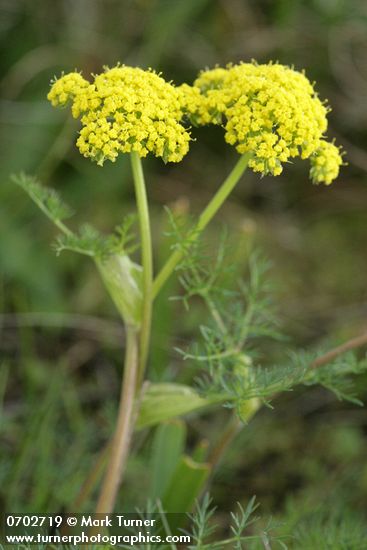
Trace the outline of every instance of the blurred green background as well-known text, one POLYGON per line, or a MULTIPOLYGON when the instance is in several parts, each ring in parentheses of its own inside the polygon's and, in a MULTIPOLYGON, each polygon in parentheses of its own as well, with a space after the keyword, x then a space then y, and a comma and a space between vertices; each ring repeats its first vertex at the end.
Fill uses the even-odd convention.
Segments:
MULTIPOLYGON (((272 261, 271 276, 275 283, 279 319, 292 344, 307 349, 321 342, 329 346, 367 330, 366 239, 367 174, 367 2, 360 0, 83 0, 56 1, 0 0, 1 79, 0 184, 0 340, 1 360, 0 383, 1 447, 0 480, 2 506, 19 510, 56 511, 70 503, 112 427, 119 390, 122 331, 115 310, 107 298, 92 264, 86 259, 66 252, 56 258, 51 246, 57 232, 10 180, 10 174, 21 170, 38 176, 43 183, 56 187, 77 212, 71 223, 93 222, 101 231, 109 231, 135 206, 128 159, 122 157, 116 164, 106 163, 103 169, 81 157, 75 146, 77 124, 66 111, 54 110, 46 100, 50 79, 63 71, 82 70, 85 76, 117 62, 155 68, 175 82, 192 81, 200 69, 242 60, 277 61, 303 69, 332 107, 328 134, 346 148, 348 165, 332 187, 311 186, 305 161, 289 165, 280 177, 270 178, 247 173, 208 234, 215 240, 220 225, 225 223, 244 267, 248 240, 261 247, 272 261)), ((296 522, 298 515, 339 498, 355 514, 363 514, 367 503, 367 417, 364 409, 338 402, 323 390, 311 389, 297 392, 275 401, 275 411, 263 410, 237 440, 215 476, 211 493, 220 510, 226 510, 256 494, 264 512, 296 522)), ((194 130, 196 139, 183 163, 165 166, 156 159, 145 160, 158 266, 168 252, 164 234, 168 224, 163 206, 168 204, 197 213, 204 206, 235 161, 236 153, 226 145, 220 128, 194 130)), ((160 301, 156 311, 150 379, 189 381, 191 373, 171 348, 188 343, 196 333, 202 311, 194 307, 184 322, 181 303, 160 301)), ((141 504, 148 478, 149 438, 137 441, 144 451, 132 463, 123 506, 141 504)), ((193 419, 190 424, 191 443, 216 437, 228 415, 224 409, 217 414, 193 419)), ((361 398, 367 397, 367 380, 357 380, 361 398)), ((261 349, 267 362, 271 349, 261 349)), ((177 290, 173 282, 165 297, 177 290)))

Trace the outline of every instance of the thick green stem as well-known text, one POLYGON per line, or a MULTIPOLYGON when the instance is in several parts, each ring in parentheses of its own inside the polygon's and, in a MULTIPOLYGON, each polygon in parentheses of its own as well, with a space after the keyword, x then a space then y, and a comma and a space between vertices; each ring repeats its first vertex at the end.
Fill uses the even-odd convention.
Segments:
POLYGON ((137 153, 130 154, 135 188, 140 229, 142 253, 143 281, 143 303, 141 324, 138 380, 139 386, 142 381, 148 354, 151 329, 152 307, 153 299, 152 295, 153 279, 153 268, 152 249, 151 234, 147 196, 141 160, 137 153))
MULTIPOLYGON (((240 158, 233 169, 200 216, 197 224, 192 233, 192 243, 196 240, 201 231, 205 228, 225 201, 236 185, 244 172, 252 155, 248 153, 240 157, 240 158)), ((153 284, 153 297, 155 298, 184 255, 183 251, 178 249, 169 258, 156 278, 153 284)))
POLYGON ((96 513, 112 513, 114 509, 116 499, 126 466, 127 462, 134 420, 134 407, 136 388, 138 365, 138 334, 135 328, 128 326, 126 330, 126 344, 124 374, 121 393, 117 423, 113 440, 106 473, 103 482, 101 491, 96 508, 96 513))

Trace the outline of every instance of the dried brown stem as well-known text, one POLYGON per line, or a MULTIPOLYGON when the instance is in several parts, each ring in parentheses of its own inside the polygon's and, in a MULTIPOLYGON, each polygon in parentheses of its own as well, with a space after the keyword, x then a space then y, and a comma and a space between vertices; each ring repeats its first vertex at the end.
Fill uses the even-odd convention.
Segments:
POLYGON ((349 340, 343 344, 337 347, 332 349, 323 355, 314 360, 311 364, 311 368, 318 368, 327 364, 334 360, 337 357, 342 354, 367 344, 367 332, 349 340))

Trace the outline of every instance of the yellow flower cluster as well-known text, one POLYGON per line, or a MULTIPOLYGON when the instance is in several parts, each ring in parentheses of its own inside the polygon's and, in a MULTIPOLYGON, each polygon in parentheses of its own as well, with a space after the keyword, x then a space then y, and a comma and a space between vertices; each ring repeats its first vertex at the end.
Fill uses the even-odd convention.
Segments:
POLYGON ((54 82, 50 91, 47 97, 53 106, 65 106, 70 100, 73 101, 82 94, 83 94, 90 84, 78 73, 74 72, 66 75, 54 82))
POLYGON ((337 175, 341 160, 338 148, 322 140, 327 127, 327 117, 328 109, 319 99, 312 85, 304 74, 277 63, 260 65, 253 62, 208 70, 201 73, 192 86, 185 84, 180 87, 182 108, 194 125, 221 124, 225 129, 225 138, 228 143, 235 146, 239 153, 251 152, 253 156, 249 163, 253 170, 265 174, 279 175, 282 171, 282 164, 295 157, 312 158, 312 172, 314 181, 329 183, 337 175), (326 159, 329 153, 331 158, 326 159))
POLYGON ((266 174, 280 175, 284 163, 295 157, 311 158, 311 176, 314 182, 329 184, 337 177, 342 160, 339 148, 325 141, 328 108, 319 99, 312 85, 304 74, 277 63, 257 64, 253 62, 240 64, 201 72, 192 87, 186 84, 176 87, 151 70, 145 71, 139 68, 118 66, 95 76, 92 84, 76 72, 65 75, 53 83, 48 98, 54 106, 65 106, 70 101, 73 117, 80 118, 83 126, 77 142, 80 152, 101 164, 107 159, 114 161, 120 152, 127 153, 134 151, 144 158, 149 152, 166 161, 179 162, 188 151, 190 135, 181 120, 186 114, 194 125, 220 124, 224 126, 226 142, 235 146, 239 154, 252 153, 249 165, 254 171, 266 174))
POLYGON ((333 143, 321 141, 320 145, 316 152, 310 158, 311 163, 310 176, 315 184, 324 183, 327 185, 331 184, 338 176, 340 167, 343 163, 342 159, 342 155, 339 148, 333 143))
POLYGON ((154 72, 126 66, 118 66, 111 69, 106 68, 103 73, 94 77, 94 81, 90 83, 78 73, 69 73, 54 82, 47 97, 54 106, 64 106, 70 101, 74 118, 80 118, 83 126, 77 141, 77 146, 83 155, 97 161, 101 166, 106 159, 115 161, 119 153, 137 152, 143 158, 150 152, 166 161, 179 162, 188 151, 190 135, 181 122, 183 114, 181 107, 181 92, 154 72))

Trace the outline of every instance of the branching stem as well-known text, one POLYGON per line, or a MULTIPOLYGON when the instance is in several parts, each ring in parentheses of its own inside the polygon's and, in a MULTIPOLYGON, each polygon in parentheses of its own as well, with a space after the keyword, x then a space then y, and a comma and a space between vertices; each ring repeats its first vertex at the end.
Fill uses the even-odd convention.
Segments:
POLYGON ((148 204, 144 176, 140 156, 134 152, 130 155, 134 182, 140 229, 140 234, 142 254, 143 282, 142 295, 142 314, 140 330, 128 325, 126 331, 126 357, 117 424, 110 454, 108 466, 97 505, 96 513, 109 513, 113 511, 118 490, 126 467, 134 421, 133 415, 136 392, 143 379, 149 346, 151 328, 153 267, 151 234, 148 204))
MULTIPOLYGON (((197 239, 201 231, 207 226, 234 188, 243 174, 251 157, 251 153, 247 153, 239 158, 235 166, 212 199, 202 213, 191 237, 192 243, 197 239)), ((184 251, 177 249, 169 258, 156 278, 153 284, 153 297, 155 298, 184 255, 184 251)))

